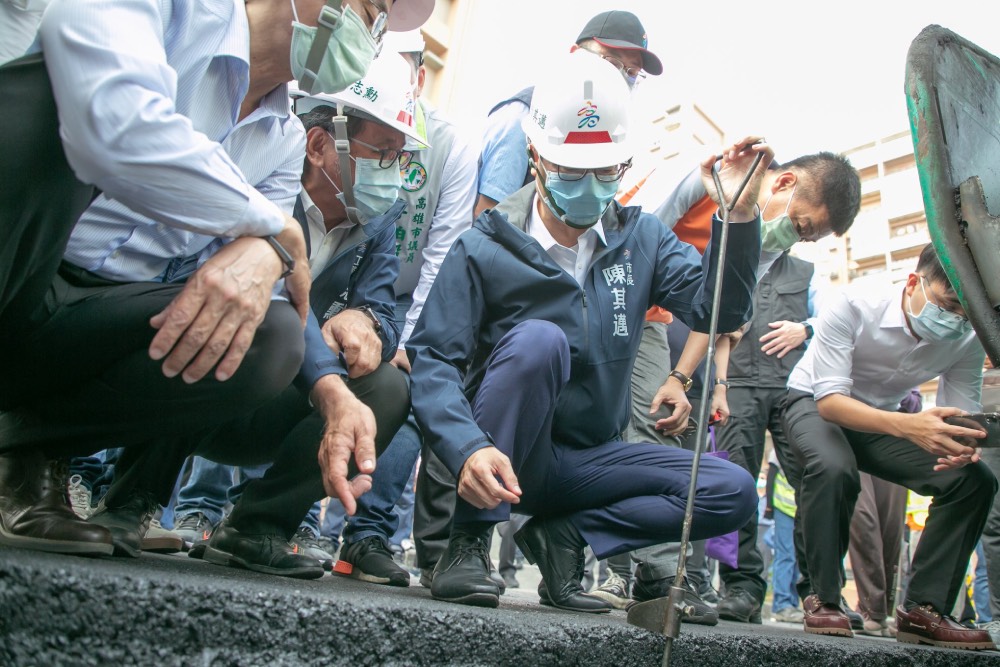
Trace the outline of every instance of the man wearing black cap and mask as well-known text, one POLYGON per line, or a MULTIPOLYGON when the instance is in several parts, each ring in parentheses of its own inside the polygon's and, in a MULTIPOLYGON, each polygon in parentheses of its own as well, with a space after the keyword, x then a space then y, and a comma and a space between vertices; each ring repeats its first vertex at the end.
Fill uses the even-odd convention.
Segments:
MULTIPOLYGON (((528 112, 534 89, 533 85, 496 104, 489 113, 480 159, 479 192, 475 210, 477 216, 534 180, 529 171, 525 134, 521 125, 528 112)), ((584 49, 599 55, 619 70, 632 90, 647 74, 658 75, 664 71, 660 59, 648 49, 646 32, 638 17, 627 11, 612 10, 595 15, 583 28, 570 50, 584 49)), ((425 573, 424 582, 429 585, 430 573, 447 544, 455 493, 454 479, 440 461, 425 447, 421 457, 420 484, 416 491, 414 533, 418 565, 425 573)))

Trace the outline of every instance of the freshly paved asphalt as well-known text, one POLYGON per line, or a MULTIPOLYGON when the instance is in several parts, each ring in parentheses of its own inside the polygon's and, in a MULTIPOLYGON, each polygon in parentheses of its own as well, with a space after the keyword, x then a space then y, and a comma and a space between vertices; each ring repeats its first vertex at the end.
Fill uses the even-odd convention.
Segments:
MULTIPOLYGON (((292 580, 212 565, 182 556, 143 555, 140 559, 95 559, 0 549, 0 666, 53 665, 527 665, 661 665, 664 638, 627 624, 624 611, 596 617, 539 606, 535 594, 523 588, 504 596, 498 610, 472 608, 434 601, 419 584, 406 589, 384 587, 329 575, 314 581, 292 580)), ((808 665, 812 667, 855 667, 991 665, 1000 667, 1000 652, 973 653, 897 644, 894 640, 870 638, 841 639, 807 636, 797 626, 723 624, 713 628, 685 625, 674 649, 673 666, 705 667, 745 665, 808 665)))

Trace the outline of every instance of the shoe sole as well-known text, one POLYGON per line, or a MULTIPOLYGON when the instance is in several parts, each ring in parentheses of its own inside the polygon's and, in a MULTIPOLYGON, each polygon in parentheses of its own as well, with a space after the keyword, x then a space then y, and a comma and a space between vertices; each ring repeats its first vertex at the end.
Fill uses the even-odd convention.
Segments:
MULTIPOLYGON (((762 624, 762 617, 759 611, 754 613, 749 616, 745 616, 734 614, 729 614, 719 611, 718 613, 719 619, 734 622, 752 624, 762 624)), ((803 622, 801 620, 795 623, 803 622)))
POLYGON ((812 628, 804 624, 803 628, 805 633, 829 636, 837 636, 849 638, 854 638, 854 633, 851 629, 835 628, 812 628))
POLYGON ((497 608, 499 605, 499 595, 495 595, 488 593, 476 593, 454 598, 448 598, 436 595, 432 591, 432 598, 436 600, 464 605, 491 608, 497 608))
POLYGON ((370 575, 355 567, 352 564, 342 560, 338 560, 332 568, 332 573, 338 576, 347 577, 370 583, 400 587, 408 587, 410 583, 409 575, 407 572, 405 580, 394 580, 389 578, 370 575))
POLYGON ((626 609, 632 601, 631 599, 613 595, 613 594, 602 591, 591 591, 588 595, 604 600, 612 605, 616 609, 626 609))
POLYGON ((73 555, 92 556, 111 556, 114 552, 114 544, 106 543, 86 543, 26 537, 12 534, 0 529, 0 545, 22 549, 73 555))
POLYGON ((314 579, 322 577, 325 573, 317 561, 317 568, 277 568, 250 563, 229 553, 207 546, 203 555, 203 559, 214 564, 241 568, 266 574, 301 579, 314 579))
POLYGON ((159 537, 155 538, 143 538, 140 547, 141 551, 169 554, 180 552, 185 550, 186 544, 183 540, 171 537, 159 537))
POLYGON ((897 641, 909 644, 923 644, 938 647, 959 649, 966 650, 995 650, 996 646, 992 641, 988 642, 954 642, 934 640, 930 639, 914 634, 901 631, 897 633, 897 641))

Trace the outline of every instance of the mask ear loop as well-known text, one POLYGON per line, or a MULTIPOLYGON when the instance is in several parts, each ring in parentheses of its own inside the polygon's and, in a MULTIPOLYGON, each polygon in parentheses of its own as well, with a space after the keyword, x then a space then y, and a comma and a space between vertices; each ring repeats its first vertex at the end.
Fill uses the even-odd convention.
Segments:
MULTIPOLYGON (((308 94, 313 94, 319 71, 321 67, 330 39, 342 16, 342 12, 338 11, 335 6, 336 0, 326 0, 325 6, 321 9, 318 21, 316 34, 314 38, 304 66, 304 71, 299 81, 299 88, 308 94)), ((296 21, 298 22, 293 0, 292 6, 296 21)))
POLYGON ((351 164, 350 147, 347 130, 347 117, 344 113, 344 104, 337 102, 337 115, 332 118, 335 138, 334 145, 340 165, 344 199, 347 216, 353 223, 362 225, 366 222, 357 215, 357 207, 353 192, 353 178, 349 178, 351 171, 351 164))

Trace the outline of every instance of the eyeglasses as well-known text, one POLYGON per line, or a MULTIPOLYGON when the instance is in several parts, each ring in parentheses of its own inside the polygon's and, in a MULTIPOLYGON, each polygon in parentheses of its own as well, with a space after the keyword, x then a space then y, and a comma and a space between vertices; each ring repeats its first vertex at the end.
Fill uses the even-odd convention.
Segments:
POLYGON ((413 152, 406 150, 398 150, 391 148, 382 149, 357 139, 352 138, 350 141, 358 144, 370 150, 379 154, 379 164, 380 168, 385 169, 392 167, 394 163, 399 162, 399 168, 404 168, 409 164, 413 156, 413 152))
POLYGON ((646 75, 641 68, 631 67, 626 66, 624 62, 615 57, 602 54, 597 54, 605 60, 617 68, 626 80, 631 89, 645 79, 646 75))
POLYGON ((583 169, 571 168, 553 164, 554 169, 550 170, 556 172, 561 180, 569 182, 582 180, 587 173, 593 173, 598 181, 607 183, 612 182, 619 181, 630 167, 632 163, 631 159, 627 162, 612 166, 592 169, 583 169))
POLYGON ((377 3, 372 0, 365 0, 368 4, 375 8, 377 13, 373 21, 370 33, 375 42, 381 47, 382 40, 387 29, 388 15, 388 10, 383 3, 377 3))
POLYGON ((954 310, 962 307, 959 303, 955 303, 950 299, 943 298, 937 294, 931 289, 930 280, 926 278, 923 274, 917 274, 920 280, 921 287, 926 301, 939 308, 943 314, 957 323, 963 323, 968 322, 968 318, 954 310), (924 288, 924 282, 927 282, 927 289, 924 288), (934 297, 933 299, 928 297, 928 293, 934 297))

